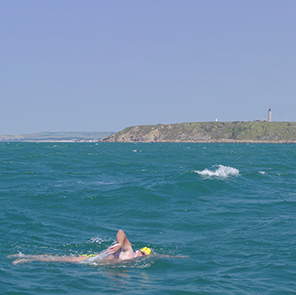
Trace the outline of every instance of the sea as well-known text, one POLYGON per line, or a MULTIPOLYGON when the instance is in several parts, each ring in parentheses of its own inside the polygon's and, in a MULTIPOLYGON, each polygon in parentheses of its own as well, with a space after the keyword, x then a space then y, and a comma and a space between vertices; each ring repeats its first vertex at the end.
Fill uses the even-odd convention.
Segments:
POLYGON ((163 143, 49 143, 1 142, 0 147, 0 260, 0 294, 215 294, 296 294, 296 144, 163 143), (84 254, 97 254, 107 249, 116 239, 116 234, 119 229, 123 230, 135 250, 146 246, 152 249, 152 254, 147 257, 121 262, 108 263, 98 260, 87 263, 78 263, 31 261, 24 263, 13 264, 14 260, 28 255, 77 256, 84 254))

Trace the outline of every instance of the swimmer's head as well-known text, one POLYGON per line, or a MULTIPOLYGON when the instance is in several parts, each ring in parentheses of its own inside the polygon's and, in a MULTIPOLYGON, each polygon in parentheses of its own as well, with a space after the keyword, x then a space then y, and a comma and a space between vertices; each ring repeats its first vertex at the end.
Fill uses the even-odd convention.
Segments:
POLYGON ((145 248, 140 249, 140 251, 143 255, 147 256, 151 254, 151 249, 147 247, 143 247, 145 248))

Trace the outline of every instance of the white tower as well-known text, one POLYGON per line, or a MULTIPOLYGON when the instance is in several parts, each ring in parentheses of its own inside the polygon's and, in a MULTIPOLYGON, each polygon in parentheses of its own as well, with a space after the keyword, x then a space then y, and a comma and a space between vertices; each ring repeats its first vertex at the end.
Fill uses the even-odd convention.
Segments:
POLYGON ((268 113, 268 122, 271 122, 271 108, 269 108, 268 113))

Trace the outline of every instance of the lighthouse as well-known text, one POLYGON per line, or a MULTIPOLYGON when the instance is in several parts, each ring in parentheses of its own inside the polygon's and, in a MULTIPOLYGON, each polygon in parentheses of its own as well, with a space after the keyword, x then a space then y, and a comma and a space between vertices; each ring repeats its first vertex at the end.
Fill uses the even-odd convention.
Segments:
POLYGON ((268 113, 268 122, 271 122, 271 108, 269 108, 268 113))

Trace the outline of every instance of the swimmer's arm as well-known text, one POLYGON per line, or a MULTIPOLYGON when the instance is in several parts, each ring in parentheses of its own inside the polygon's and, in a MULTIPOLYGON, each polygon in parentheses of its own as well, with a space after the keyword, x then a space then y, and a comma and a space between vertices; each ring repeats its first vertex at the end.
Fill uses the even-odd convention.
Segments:
POLYGON ((131 247, 131 245, 124 232, 125 231, 119 230, 116 236, 117 242, 118 243, 108 248, 107 251, 108 254, 113 254, 120 250, 122 247, 127 248, 131 247))

